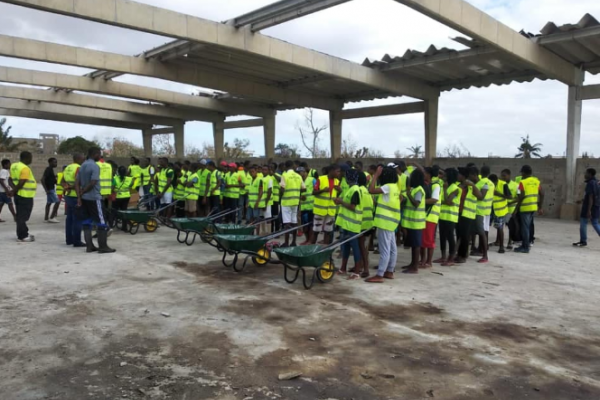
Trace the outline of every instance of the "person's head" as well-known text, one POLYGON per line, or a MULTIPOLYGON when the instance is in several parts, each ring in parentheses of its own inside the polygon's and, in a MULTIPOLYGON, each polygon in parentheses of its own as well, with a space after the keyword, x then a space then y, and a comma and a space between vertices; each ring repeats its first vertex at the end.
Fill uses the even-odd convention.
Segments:
POLYGON ((374 175, 375 174, 377 169, 377 165, 369 165, 368 167, 368 171, 367 171, 370 175, 374 175))
POLYGON ((192 163, 190 166, 191 171, 194 173, 198 172, 200 169, 200 164, 198 163, 192 163))
POLYGON ((425 184, 425 174, 421 170, 417 168, 411 173, 410 180, 410 185, 412 188, 416 188, 420 186, 423 187, 425 184))
POLYGON ((473 162, 469 163, 465 166, 468 168, 474 167, 476 166, 475 163, 471 163, 473 162))
POLYGON ((351 161, 346 161, 346 165, 351 168, 355 167, 353 166, 353 162, 351 161))
POLYGON ((301 162, 299 166, 303 168, 307 171, 310 171, 309 167, 307 163, 308 162, 301 162))
POLYGON ((472 167, 468 167, 468 179, 473 182, 478 182, 479 178, 479 169, 475 166, 470 166, 472 167))
POLYGON ((398 174, 396 169, 392 167, 384 167, 381 174, 380 178, 379 178, 381 187, 382 186, 388 184, 397 184, 398 182, 398 174))
POLYGON ((506 182, 509 182, 511 179, 511 170, 509 169, 505 169, 501 171, 501 179, 506 182))
POLYGON ((97 162, 100 160, 101 156, 101 149, 98 147, 93 147, 88 150, 88 156, 87 154, 88 159, 90 159, 96 162, 97 162))
POLYGON ((398 170, 402 173, 403 173, 407 170, 406 163, 403 161, 399 160, 394 163, 397 167, 398 170))
POLYGON ((208 161, 206 165, 209 171, 212 172, 216 169, 216 164, 212 161, 208 161))
POLYGON ((257 174, 257 170, 255 166, 251 166, 247 168, 247 170, 250 174, 253 179, 256 178, 257 174))
POLYGON ((441 169, 439 165, 434 165, 430 167, 431 177, 432 178, 436 178, 440 177, 440 175, 441 169))
POLYGON ((292 160, 287 160, 285 163, 284 167, 286 171, 287 171, 294 168, 294 162, 290 161, 292 160))
POLYGON ((27 151, 24 151, 20 153, 20 162, 21 162, 26 165, 30 165, 31 164, 33 160, 32 157, 32 153, 27 151))
POLYGON ((150 165, 150 162, 148 158, 144 158, 140 160, 140 164, 141 168, 145 168, 144 169, 150 165))
POLYGON ((167 157, 162 157, 158 159, 158 162, 161 168, 164 168, 168 167, 169 162, 167 157))
POLYGON ((592 168, 588 168, 585 173, 585 179, 588 180, 593 179, 596 175, 596 170, 592 168))
POLYGON ((10 169, 11 163, 9 159, 3 159, 1 162, 2 168, 7 170, 10 169))
POLYGON ((348 168, 345 172, 346 181, 349 186, 353 186, 358 184, 358 177, 359 171, 356 171, 358 170, 352 168, 348 168))
POLYGON ((497 185, 499 180, 497 175, 495 174, 490 174, 488 177, 489 180, 496 185, 497 185))
POLYGON ((459 174, 458 170, 454 168, 449 168, 445 170, 445 174, 444 175, 446 182, 450 185, 454 184, 454 183, 458 182, 458 178, 459 174))
POLYGON ((299 167, 297 170, 298 174, 299 173, 303 180, 306 180, 308 176, 308 171, 303 167, 299 167))
POLYGON ((489 166, 484 165, 484 166, 481 167, 480 174, 482 177, 483 178, 488 178, 491 172, 489 166))
POLYGON ((111 160, 107 163, 111 165, 112 174, 114 175, 116 174, 118 169, 118 165, 112 160, 111 160))
POLYGON ((279 162, 278 167, 277 169, 282 172, 286 170, 285 167, 285 163, 280 163, 279 162))
POLYGON ((119 177, 123 179, 124 178, 127 176, 128 169, 124 166, 120 166, 117 172, 119 177))
POLYGON ((246 169, 250 167, 250 161, 246 160, 243 164, 243 167, 246 169))
POLYGON ((56 168, 57 166, 57 159, 55 158, 49 158, 48 161, 48 166, 51 168, 56 168))
POLYGON ((528 165, 524 165, 523 167, 522 165, 521 171, 522 177, 526 178, 531 176, 533 172, 532 169, 532 167, 528 165))
POLYGON ((237 172, 238 168, 237 164, 235 163, 230 163, 229 166, 229 171, 233 173, 237 172))
POLYGON ((293 163, 294 167, 297 168, 301 166, 300 163, 301 165, 301 161, 297 159, 298 160, 294 160, 293 163))
POLYGON ((363 170, 363 163, 360 161, 358 161, 354 163, 354 167, 360 172, 364 171, 363 170))
POLYGON ((358 177, 358 182, 357 182, 359 186, 367 186, 367 177, 365 173, 363 172, 359 172, 358 177))
POLYGON ((132 164, 135 165, 140 165, 140 159, 136 158, 137 157, 132 157, 132 164))
POLYGON ((339 165, 334 165, 336 164, 329 166, 327 171, 327 175, 329 179, 339 179, 341 173, 341 169, 339 165))
POLYGON ((468 168, 464 167, 459 167, 458 170, 458 180, 461 184, 465 182, 468 178, 469 174, 469 172, 468 168))

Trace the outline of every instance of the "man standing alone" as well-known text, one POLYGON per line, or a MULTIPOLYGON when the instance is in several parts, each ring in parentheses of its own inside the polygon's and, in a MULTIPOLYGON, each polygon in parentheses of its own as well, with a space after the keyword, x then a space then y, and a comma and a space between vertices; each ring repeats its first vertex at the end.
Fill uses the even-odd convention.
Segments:
POLYGON ((36 194, 37 184, 33 174, 29 166, 32 162, 32 153, 25 151, 20 154, 20 162, 11 165, 10 173, 12 186, 15 197, 17 232, 17 242, 31 242, 35 241, 35 237, 29 234, 27 223, 31 215, 34 203, 34 198, 36 194))
POLYGON ((60 204, 60 201, 56 192, 57 177, 53 169, 57 167, 57 158, 50 158, 48 161, 48 165, 43 174, 41 182, 46 194, 47 198, 44 221, 47 223, 56 223, 60 222, 56 218, 60 204), (53 213, 50 213, 51 209, 53 213))
POLYGON ((600 187, 596 178, 596 170, 591 168, 586 170, 585 177, 586 186, 585 189, 585 198, 577 203, 582 205, 580 219, 580 241, 577 243, 573 243, 573 246, 580 247, 587 247, 587 226, 589 221, 591 221, 592 226, 598 235, 600 235, 600 226, 599 222, 600 212, 600 187))

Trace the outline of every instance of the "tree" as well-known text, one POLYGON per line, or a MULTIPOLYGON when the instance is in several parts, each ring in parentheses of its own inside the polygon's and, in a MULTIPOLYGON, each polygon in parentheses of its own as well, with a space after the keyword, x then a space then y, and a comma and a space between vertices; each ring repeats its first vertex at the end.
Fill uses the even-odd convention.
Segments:
POLYGON ((275 156, 281 158, 299 158, 301 155, 298 146, 281 143, 279 143, 275 148, 275 156))
POLYGON ((323 154, 323 152, 320 148, 320 135, 327 129, 326 125, 315 124, 314 117, 314 110, 310 107, 305 110, 303 125, 298 121, 296 124, 296 128, 300 133, 303 145, 308 150, 310 158, 317 158, 323 154))
POLYGON ((95 141, 90 141, 80 136, 75 136, 75 137, 64 140, 60 142, 57 152, 59 154, 73 154, 78 153, 87 154, 88 150, 93 147, 102 147, 99 143, 95 141))
POLYGON ((19 145, 18 143, 12 144, 13 137, 9 135, 12 128, 12 125, 6 128, 4 127, 7 121, 5 117, 0 120, 0 151, 9 152, 13 152, 18 150, 19 145))
POLYGON ((367 147, 359 148, 358 144, 350 133, 347 138, 342 141, 342 147, 341 158, 345 159, 362 158, 383 158, 383 153, 377 150, 373 150, 367 147))
POLYGON ((242 158, 246 158, 252 156, 252 153, 247 149, 250 145, 250 141, 247 139, 241 139, 235 138, 232 146, 227 141, 224 145, 224 149, 223 153, 225 158, 231 159, 242 158))
POLYGON ((416 145, 406 149, 410 152, 408 156, 410 158, 421 158, 424 154, 424 152, 422 150, 422 146, 418 146, 416 145))
POLYGON ((113 157, 143 157, 145 153, 143 148, 122 137, 115 137, 117 138, 107 139, 104 145, 104 150, 108 153, 113 157))
POLYGON ((531 144, 530 139, 528 134, 524 139, 522 136, 522 144, 518 148, 519 153, 514 157, 516 158, 531 159, 533 155, 534 157, 541 158, 542 156, 540 153, 543 145, 539 143, 531 144))
POLYGON ((463 143, 458 144, 460 145, 454 144, 446 147, 442 152, 438 152, 437 156, 441 158, 467 158, 472 156, 470 151, 465 147, 463 143))
POLYGON ((174 144, 174 140, 173 135, 169 134, 160 134, 155 136, 154 134, 152 144, 153 149, 153 153, 159 156, 164 157, 172 157, 176 155, 176 152, 174 144))

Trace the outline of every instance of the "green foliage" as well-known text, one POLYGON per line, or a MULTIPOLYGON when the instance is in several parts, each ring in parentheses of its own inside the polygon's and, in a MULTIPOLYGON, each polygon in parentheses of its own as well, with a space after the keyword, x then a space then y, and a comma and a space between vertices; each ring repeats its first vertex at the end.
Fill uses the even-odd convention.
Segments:
POLYGON ((519 153, 514 157, 516 158, 531 159, 533 155, 534 157, 541 158, 542 156, 540 152, 543 146, 541 143, 537 143, 533 144, 530 141, 529 134, 527 137, 522 139, 522 144, 518 148, 519 153))
POLYGON ((98 143, 94 141, 90 141, 80 136, 75 136, 77 137, 70 138, 61 142, 58 148, 58 154, 73 154, 78 153, 87 154, 88 150, 93 147, 101 147, 98 143))
POLYGON ((13 144, 12 142, 13 138, 10 136, 11 126, 5 128, 6 123, 7 121, 5 117, 0 120, 0 151, 7 152, 14 152, 18 150, 19 144, 13 144))
POLYGON ((275 148, 275 156, 281 158, 299 158, 301 155, 298 146, 281 143, 279 143, 275 148))

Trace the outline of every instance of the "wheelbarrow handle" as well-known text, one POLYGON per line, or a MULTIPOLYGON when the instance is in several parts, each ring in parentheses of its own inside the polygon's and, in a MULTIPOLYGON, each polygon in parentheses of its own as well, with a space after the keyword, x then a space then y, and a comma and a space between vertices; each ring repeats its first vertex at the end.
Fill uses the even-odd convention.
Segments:
POLYGON ((313 254, 318 254, 324 252, 332 250, 345 244, 353 240, 366 234, 370 230, 365 230, 343 241, 337 242, 335 242, 327 246, 315 253, 313 254))
POLYGON ((260 224, 274 221, 278 219, 279 218, 278 216, 267 219, 259 219, 251 224, 248 224, 248 226, 252 226, 260 224))
POLYGON ((238 208, 230 210, 222 211, 216 214, 209 218, 211 220, 220 218, 227 215, 237 212, 240 209, 238 208))
POLYGON ((311 224, 309 221, 309 223, 291 228, 276 232, 266 236, 261 237, 268 240, 279 236, 283 234, 289 233, 299 229, 307 226, 311 224))

